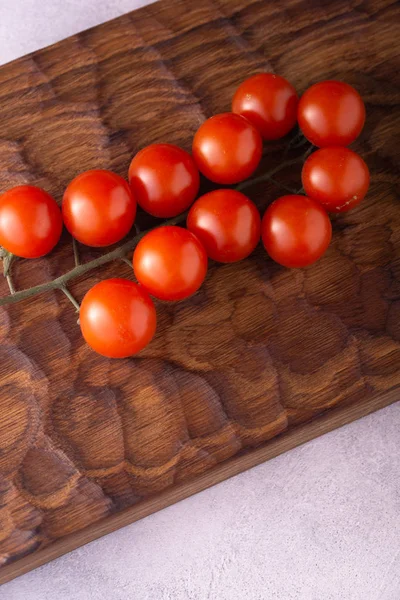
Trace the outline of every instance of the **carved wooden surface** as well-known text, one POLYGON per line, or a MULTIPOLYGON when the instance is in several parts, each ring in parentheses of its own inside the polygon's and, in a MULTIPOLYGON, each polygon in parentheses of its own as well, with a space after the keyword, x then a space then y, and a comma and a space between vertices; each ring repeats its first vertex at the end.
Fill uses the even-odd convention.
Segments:
MULTIPOLYGON (((228 110, 234 89, 248 74, 271 69, 287 77, 300 92, 319 79, 338 78, 357 86, 367 105, 367 124, 354 149, 360 151, 372 170, 372 184, 367 198, 358 209, 333 219, 334 240, 324 259, 306 270, 286 270, 271 262, 260 247, 252 257, 236 265, 211 265, 205 285, 190 301, 158 305, 159 325, 155 341, 138 357, 114 362, 93 354, 82 340, 74 311, 61 293, 51 292, 0 310, 0 580, 40 563, 20 558, 28 553, 43 552, 69 534, 66 550, 83 542, 79 532, 91 525, 91 538, 115 527, 117 513, 131 505, 158 508, 153 498, 182 497, 219 479, 258 462, 266 442, 281 433, 294 439, 305 423, 324 413, 324 427, 314 427, 312 436, 396 399, 400 383, 400 210, 397 196, 399 159, 399 4, 385 0, 342 2, 220 0, 193 2, 167 0, 121 17, 0 68, 0 191, 25 181, 44 187, 60 201, 67 182, 85 168, 110 168, 125 177, 131 156, 146 144, 168 140, 190 150, 192 135, 205 117, 228 110), (329 421, 339 408, 348 417, 329 421)), ((13 273, 19 289, 50 279, 73 266, 72 243, 65 233, 61 244, 48 259, 17 262, 13 273)), ((74 283, 70 288, 79 300, 93 283, 110 275, 132 276, 127 265, 115 262, 74 283)), ((272 182, 250 188, 249 194, 262 210, 283 190, 272 182)), ((288 140, 268 145, 261 170, 278 164, 288 140)), ((300 164, 276 175, 285 186, 299 187, 300 164)), ((85 261, 99 254, 98 250, 80 248, 85 261)), ((2 279, 0 294, 8 293, 2 279)), ((141 215, 142 226, 150 223, 141 215)))

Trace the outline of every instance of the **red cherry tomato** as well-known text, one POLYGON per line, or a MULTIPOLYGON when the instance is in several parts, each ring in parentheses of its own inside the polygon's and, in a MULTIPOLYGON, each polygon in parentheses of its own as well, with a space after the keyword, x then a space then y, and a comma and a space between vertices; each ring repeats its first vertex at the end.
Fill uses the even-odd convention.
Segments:
POLYGON ((49 253, 59 241, 63 227, 61 212, 55 200, 45 191, 37 187, 29 185, 21 185, 6 191, 0 198, 0 245, 8 251, 17 256, 25 258, 37 258, 49 253))
POLYGON ((136 278, 147 290, 152 295, 162 300, 172 301, 184 299, 195 293, 201 285, 207 272, 207 255, 202 245, 194 234, 184 228, 173 226, 164 226, 152 230, 143 237, 135 249, 133 257, 133 267, 136 278))
POLYGON ((256 128, 246 119, 240 115, 232 113, 222 113, 214 116, 206 120, 200 127, 194 136, 193 145, 193 157, 201 173, 214 182, 222 184, 234 184, 248 178, 256 169, 262 156, 262 139, 256 128))
POLYGON ((298 97, 295 88, 283 77, 270 73, 262 73, 251 77, 243 82, 238 88, 234 96, 232 104, 232 111, 245 117, 256 127, 265 140, 276 140, 286 135, 296 124, 297 114, 298 97))
POLYGON ((257 208, 253 202, 243 194, 237 191, 229 189, 222 189, 213 191, 197 199, 191 208, 187 220, 187 227, 202 243, 209 257, 220 262, 227 263, 242 260, 254 250, 260 239, 260 227, 261 219, 257 208))
POLYGON ((105 170, 91 170, 82 173, 72 180, 65 191, 62 206, 64 222, 69 232, 80 242, 89 246, 100 247, 111 245, 119 241, 131 230, 136 214, 136 201, 127 182, 115 173, 105 170))
POLYGON ((305 196, 295 195, 287 195, 277 199, 269 206, 262 220, 261 231, 262 240, 266 250, 273 260, 286 267, 304 267, 313 263, 323 255, 330 243, 332 231, 331 224, 326 212, 318 202, 305 196))
POLYGON ((148 294, 142 287, 131 281, 124 279, 115 278, 102 281, 90 289, 83 299, 80 310, 80 325, 83 336, 87 343, 97 352, 102 355, 113 358, 122 358, 130 356, 140 351, 150 342, 154 335, 156 328, 156 313, 154 305, 148 294))
POLYGON ((360 156, 346 147, 327 147, 319 150, 310 155, 302 167, 302 183, 307 195, 321 203, 328 212, 345 212, 358 205, 364 197, 368 189, 370 178, 368 167, 360 156))
POLYGON ((338 81, 324 81, 311 86, 301 97, 298 107, 298 123, 304 135, 310 142, 319 147, 334 146, 347 146, 357 138, 361 131, 365 121, 365 108, 362 98, 354 88, 346 83, 338 81))
POLYGON ((196 165, 190 154, 177 146, 169 144, 153 144, 140 151, 132 160, 129 170, 129 179, 132 190, 139 205, 147 212, 156 217, 167 218, 175 216, 183 212, 192 204, 198 192, 199 186, 199 173, 196 165))

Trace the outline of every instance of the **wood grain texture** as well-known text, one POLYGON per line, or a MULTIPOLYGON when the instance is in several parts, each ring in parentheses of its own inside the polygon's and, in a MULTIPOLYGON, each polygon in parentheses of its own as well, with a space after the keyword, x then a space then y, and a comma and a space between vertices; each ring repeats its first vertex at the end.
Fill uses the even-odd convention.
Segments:
MULTIPOLYGON (((116 362, 94 355, 82 341, 73 310, 61 293, 52 292, 0 310, 0 582, 59 554, 330 429, 395 400, 400 386, 400 217, 398 189, 400 115, 399 108, 399 4, 387 0, 315 2, 288 0, 284 3, 237 0, 189 2, 170 0, 146 7, 0 68, 0 190, 25 182, 43 186, 59 200, 68 181, 85 168, 110 168, 125 177, 131 156, 147 143, 169 141, 190 149, 192 135, 204 118, 228 109, 235 86, 249 74, 271 69, 289 78, 300 92, 318 79, 340 78, 356 86, 367 103, 367 125, 353 149, 360 151, 372 170, 372 185, 367 199, 355 211, 335 218, 333 243, 324 259, 306 270, 286 270, 268 260, 262 249, 238 265, 212 265, 204 287, 190 300, 172 305, 158 304, 159 326, 155 340, 139 357, 116 362)), ((19 290, 53 277, 73 267, 71 241, 66 234, 57 250, 47 260, 18 261, 14 269, 15 284, 19 290)), ((79 300, 90 286, 109 275, 132 276, 126 264, 113 262, 70 286, 79 300)), ((253 187, 249 192, 262 211, 283 189, 270 183, 253 187)), ((279 164, 286 142, 268 145, 261 170, 279 164)), ((283 170, 278 176, 285 186, 299 187, 300 167, 283 170)), ((97 256, 100 251, 81 247, 83 261, 97 256)), ((0 294, 7 294, 5 281, 0 282, 0 294)), ((141 214, 141 227, 151 222, 141 214)))

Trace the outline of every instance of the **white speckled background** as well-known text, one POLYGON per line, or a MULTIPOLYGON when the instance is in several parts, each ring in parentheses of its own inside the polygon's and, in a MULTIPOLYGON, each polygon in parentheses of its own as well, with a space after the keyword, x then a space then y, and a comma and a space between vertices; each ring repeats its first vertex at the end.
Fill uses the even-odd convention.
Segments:
MULTIPOLYGON (((215 487, 75 551, 0 588, 0 600, 400 600, 400 402, 390 407, 296 449, 215 487)), ((0 64, 148 3, 144 0, 0 0, 0 64)))

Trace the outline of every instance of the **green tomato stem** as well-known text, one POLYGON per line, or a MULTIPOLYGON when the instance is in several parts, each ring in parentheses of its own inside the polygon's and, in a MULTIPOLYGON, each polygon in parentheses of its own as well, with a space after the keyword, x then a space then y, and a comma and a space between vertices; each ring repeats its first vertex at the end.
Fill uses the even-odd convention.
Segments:
POLYGON ((79 254, 78 243, 76 239, 74 238, 72 238, 72 243, 74 258, 75 266, 79 266, 80 264, 80 259, 79 254))
POLYGON ((10 291, 11 296, 16 294, 16 292, 12 278, 10 273, 9 272, 6 276, 6 280, 10 291))
POLYGON ((3 273, 4 277, 8 278, 7 277, 10 272, 12 263, 14 259, 15 258, 13 254, 3 249, 4 250, 3 259, 3 273))
POLYGON ((80 310, 80 306, 78 302, 71 293, 66 286, 62 285, 61 287, 60 285, 60 289, 74 306, 77 312, 81 311, 80 310))
POLYGON ((122 256, 124 257, 121 257, 121 260, 125 263, 131 268, 132 268, 132 261, 127 258, 126 256, 122 256))
POLYGON ((251 179, 246 180, 237 185, 235 189, 241 191, 249 187, 271 180, 271 177, 283 169, 296 164, 303 161, 303 157, 299 158, 288 161, 281 163, 274 168, 259 176, 251 179))

